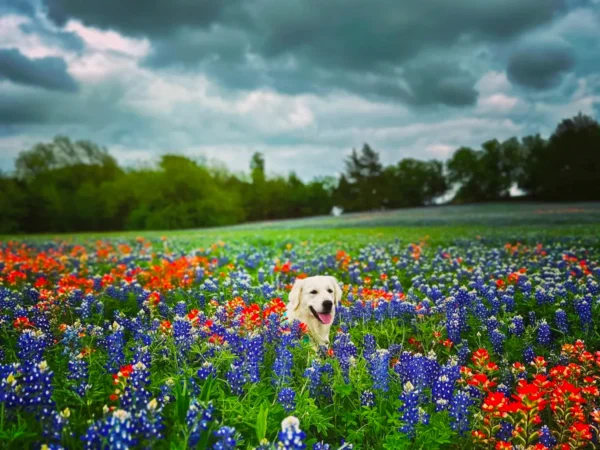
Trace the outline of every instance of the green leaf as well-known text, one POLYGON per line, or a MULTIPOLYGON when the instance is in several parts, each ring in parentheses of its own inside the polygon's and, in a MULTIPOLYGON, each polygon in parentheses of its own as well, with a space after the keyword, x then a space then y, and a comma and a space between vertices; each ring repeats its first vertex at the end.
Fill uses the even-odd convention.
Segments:
POLYGON ((256 434, 259 442, 266 438, 267 425, 267 421, 269 409, 268 404, 265 402, 261 404, 257 417, 256 422, 256 434))

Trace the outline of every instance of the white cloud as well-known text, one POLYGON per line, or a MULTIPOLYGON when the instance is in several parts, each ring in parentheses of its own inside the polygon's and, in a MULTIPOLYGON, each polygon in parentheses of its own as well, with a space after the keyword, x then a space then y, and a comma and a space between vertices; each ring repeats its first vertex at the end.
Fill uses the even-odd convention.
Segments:
POLYGON ((488 71, 479 79, 475 86, 475 87, 482 95, 489 94, 493 94, 501 92, 508 92, 511 88, 511 84, 504 72, 488 71))
POLYGON ((0 18, 0 48, 18 48, 21 53, 29 58, 42 58, 50 56, 67 57, 69 53, 59 48, 51 46, 44 42, 42 38, 36 34, 32 33, 25 33, 21 28, 22 25, 30 24, 32 20, 24 16, 12 15, 7 15, 0 18))
POLYGON ((136 39, 125 37, 114 31, 109 30, 105 31, 83 25, 80 21, 71 20, 65 25, 65 30, 75 33, 80 36, 90 50, 105 52, 118 52, 139 59, 143 58, 149 53, 151 46, 148 39, 136 39))
POLYGON ((432 154, 435 158, 444 159, 448 158, 455 151, 457 147, 452 145, 444 144, 430 144, 425 149, 428 153, 432 154))
POLYGON ((483 96, 478 99, 477 110, 480 113, 484 113, 494 115, 506 115, 512 112, 523 112, 528 107, 523 101, 516 97, 500 93, 496 93, 488 96, 483 96))

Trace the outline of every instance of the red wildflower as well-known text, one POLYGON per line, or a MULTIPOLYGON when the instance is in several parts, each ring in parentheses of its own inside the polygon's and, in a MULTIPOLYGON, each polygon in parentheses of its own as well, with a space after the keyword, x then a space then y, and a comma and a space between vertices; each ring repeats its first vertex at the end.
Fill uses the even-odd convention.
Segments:
POLYGON ((166 333, 170 331, 172 327, 172 325, 170 321, 165 319, 160 324, 160 331, 164 333, 166 333))
POLYGON ((574 439, 578 441, 585 440, 592 440, 592 434, 590 429, 590 425, 582 422, 578 422, 573 424, 569 429, 574 439))
POLYGON ((28 327, 33 327, 33 325, 29 320, 27 317, 21 316, 19 317, 18 317, 14 320, 13 325, 15 329, 21 330, 28 327))

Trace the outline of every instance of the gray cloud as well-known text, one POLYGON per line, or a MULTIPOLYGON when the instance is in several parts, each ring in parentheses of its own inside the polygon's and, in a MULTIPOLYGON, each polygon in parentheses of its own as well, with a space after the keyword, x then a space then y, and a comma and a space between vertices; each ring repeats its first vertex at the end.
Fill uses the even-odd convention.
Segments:
POLYGON ((80 19, 84 24, 106 29, 114 29, 129 35, 142 36, 154 36, 171 32, 178 28, 188 26, 192 27, 205 26, 219 20, 228 3, 238 4, 242 2, 234 0, 234 2, 206 0, 157 0, 150 3, 144 0, 107 0, 99 2, 92 0, 43 0, 50 18, 59 25, 63 25, 70 19, 80 19))
POLYGON ((43 40, 47 45, 79 53, 83 51, 85 46, 83 40, 76 34, 71 32, 51 29, 40 21, 33 19, 30 22, 24 23, 19 27, 23 33, 32 36, 37 36, 43 40))
POLYGON ((404 75, 411 89, 411 103, 420 106, 427 106, 440 103, 450 106, 464 106, 473 105, 477 99, 478 94, 474 87, 476 80, 474 76, 458 66, 447 61, 430 61, 423 64, 419 64, 409 67, 404 75))
POLYGON ((33 0, 11 0, 9 1, 5 1, 0 3, 0 13, 15 13, 25 15, 30 17, 35 14, 36 7, 33 0))
POLYGON ((588 0, 467 0, 451 3, 446 0, 425 0, 417 2, 346 0, 197 0, 122 1, 60 0, 12 1, 10 13, 28 17, 12 23, 29 36, 22 42, 8 39, 4 47, 18 47, 22 53, 0 49, 0 154, 61 133, 92 140, 108 147, 123 163, 152 158, 166 151, 180 151, 191 156, 203 154, 222 160, 235 170, 246 170, 251 152, 264 151, 270 171, 284 173, 293 167, 304 177, 339 172, 344 154, 366 141, 379 151, 387 164, 404 157, 443 158, 460 145, 477 146, 487 139, 552 132, 558 120, 580 110, 590 114, 599 112, 597 82, 591 74, 599 72, 600 31, 598 14, 588 0), (76 94, 71 93, 74 83, 61 58, 53 58, 56 71, 46 71, 44 59, 26 59, 23 54, 68 54, 69 69, 80 85, 76 94), (130 40, 122 42, 119 36, 74 26, 71 33, 62 28, 71 18, 96 29, 117 31, 123 37, 147 38, 149 43, 130 40), (27 81, 15 74, 15 59, 29 69, 27 81), (10 59, 11 78, 1 71, 10 59), (559 43, 543 41, 538 36, 554 36, 559 43), (137 47, 135 51, 119 53, 119 48, 137 47), (487 88, 477 81, 488 77, 487 88), (139 60, 149 47, 147 59, 139 60))
POLYGON ((73 92, 77 90, 77 83, 67 71, 67 66, 64 60, 58 57, 48 57, 36 59, 30 59, 25 56, 17 49, 13 48, 7 49, 0 49, 0 77, 5 78, 13 82, 21 84, 40 87, 51 90, 56 90, 68 92, 73 92))
POLYGON ((539 90, 551 88, 559 84, 563 75, 575 65, 574 51, 570 45, 558 39, 544 39, 537 39, 522 43, 510 56, 507 69, 507 73, 510 80, 523 86, 539 90))
MULTIPOLYGON (((50 18, 60 25, 71 17, 101 28, 112 28, 129 35, 150 37, 154 50, 145 63, 150 67, 201 70, 229 89, 273 88, 285 93, 325 93, 341 89, 360 95, 399 101, 418 106, 443 105, 461 107, 475 103, 474 79, 466 72, 456 69, 451 73, 428 75, 414 66, 424 52, 445 50, 455 44, 468 49, 475 42, 508 40, 531 28, 549 21, 564 5, 563 0, 491 0, 483 3, 477 0, 449 3, 445 0, 434 0, 407 3, 400 8, 396 0, 378 0, 374 3, 357 0, 289 0, 284 8, 279 0, 188 1, 182 0, 153 2, 152 10, 141 0, 123 2, 116 0, 105 2, 74 0, 45 0, 50 18), (399 74, 404 68, 407 74, 406 80, 399 74), (432 86, 427 88, 424 76, 432 86)), ((462 62, 447 55, 451 67, 456 68, 462 62)))

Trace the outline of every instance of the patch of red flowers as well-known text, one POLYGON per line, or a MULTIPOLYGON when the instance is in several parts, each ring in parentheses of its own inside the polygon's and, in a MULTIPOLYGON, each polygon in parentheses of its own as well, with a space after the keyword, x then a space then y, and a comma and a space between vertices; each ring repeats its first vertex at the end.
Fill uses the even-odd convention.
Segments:
POLYGON ((587 351, 582 341, 577 341, 574 345, 563 345, 562 354, 571 360, 567 365, 557 365, 548 370, 548 361, 539 355, 531 364, 533 372, 528 376, 526 367, 520 361, 513 364, 512 371, 519 379, 510 398, 504 391, 496 391, 497 384, 492 374, 498 368, 490 360, 488 351, 482 348, 474 352, 472 357, 473 367, 463 367, 461 371, 463 378, 463 382, 475 387, 484 394, 481 406, 482 413, 472 434, 475 445, 486 448, 505 449, 511 448, 540 449, 547 448, 539 442, 541 425, 547 425, 559 449, 582 449, 589 446, 594 434, 598 435, 600 428, 600 404, 598 383, 600 379, 600 351, 593 354, 587 351), (496 437, 503 421, 512 424, 512 437, 508 440, 500 440, 496 437))

